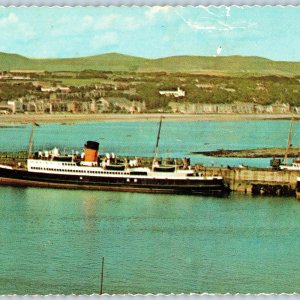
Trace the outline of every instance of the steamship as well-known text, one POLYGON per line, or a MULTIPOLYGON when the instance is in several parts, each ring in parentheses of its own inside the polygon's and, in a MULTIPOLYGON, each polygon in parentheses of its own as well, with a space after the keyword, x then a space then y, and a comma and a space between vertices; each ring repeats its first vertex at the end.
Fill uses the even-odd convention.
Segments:
POLYGON ((0 165, 0 183, 10 185, 67 188, 93 189, 119 191, 188 194, 211 195, 224 195, 229 191, 221 176, 206 176, 195 170, 190 164, 188 159, 183 159, 181 164, 175 160, 172 164, 166 165, 162 165, 158 159, 154 158, 151 166, 143 166, 139 159, 123 160, 118 159, 116 155, 112 154, 107 154, 103 156, 98 155, 99 143, 94 141, 89 141, 85 144, 83 153, 75 153, 68 155, 61 155, 56 147, 51 151, 35 152, 27 161, 26 165, 11 166, 7 165, 0 165))

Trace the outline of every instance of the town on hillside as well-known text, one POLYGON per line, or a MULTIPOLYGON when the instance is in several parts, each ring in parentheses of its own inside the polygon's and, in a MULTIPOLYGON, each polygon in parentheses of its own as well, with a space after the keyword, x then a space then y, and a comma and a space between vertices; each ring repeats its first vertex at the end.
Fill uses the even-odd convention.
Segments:
POLYGON ((156 72, 149 73, 100 71, 88 70, 76 72, 64 71, 54 72, 30 70, 12 70, 0 72, 0 114, 24 114, 84 113, 88 114, 99 113, 144 113, 148 112, 208 114, 213 113, 232 114, 244 114, 298 113, 300 109, 300 82, 298 77, 277 76, 234 76, 156 72))

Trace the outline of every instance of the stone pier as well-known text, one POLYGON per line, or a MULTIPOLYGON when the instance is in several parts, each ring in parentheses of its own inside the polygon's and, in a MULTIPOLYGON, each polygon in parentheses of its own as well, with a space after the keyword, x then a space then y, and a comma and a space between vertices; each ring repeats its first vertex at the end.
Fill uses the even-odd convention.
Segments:
POLYGON ((234 191, 246 193, 250 193, 254 191, 256 187, 267 187, 271 188, 280 187, 294 191, 296 190, 297 177, 300 176, 300 171, 274 170, 270 168, 242 168, 206 167, 200 167, 200 172, 207 176, 218 175, 223 176, 226 183, 228 184, 232 191, 234 191))

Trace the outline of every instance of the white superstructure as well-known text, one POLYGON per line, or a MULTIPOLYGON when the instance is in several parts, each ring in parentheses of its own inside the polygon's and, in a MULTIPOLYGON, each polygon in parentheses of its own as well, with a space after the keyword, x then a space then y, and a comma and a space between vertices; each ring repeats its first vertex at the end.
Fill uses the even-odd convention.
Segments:
POLYGON ((28 171, 31 172, 51 174, 68 175, 81 175, 95 177, 99 176, 102 177, 132 177, 147 178, 170 179, 184 179, 189 178, 190 180, 211 179, 222 179, 222 176, 212 176, 208 177, 201 174, 198 176, 192 176, 197 173, 193 170, 183 170, 175 168, 174 172, 161 172, 153 171, 149 168, 145 167, 132 167, 134 168, 127 167, 123 170, 111 170, 101 167, 97 166, 89 166, 79 165, 74 162, 68 162, 47 160, 33 159, 28 159, 27 164, 28 171))

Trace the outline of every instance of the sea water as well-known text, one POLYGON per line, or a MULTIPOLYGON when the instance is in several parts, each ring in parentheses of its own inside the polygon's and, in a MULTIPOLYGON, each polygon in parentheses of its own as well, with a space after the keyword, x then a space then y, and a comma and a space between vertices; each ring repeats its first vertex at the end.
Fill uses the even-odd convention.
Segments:
MULTIPOLYGON (((300 202, 293 198, 257 197, 235 193, 226 198, 173 195, 158 195, 133 193, 32 188, 18 188, 1 186, 0 191, 0 294, 86 294, 99 293, 100 287, 101 261, 104 256, 104 279, 103 292, 108 293, 251 293, 285 293, 299 292, 300 270, 300 202)), ((289 128, 289 121, 235 121, 175 122, 163 122, 159 149, 162 156, 186 157, 192 151, 223 149, 245 149, 263 147, 285 147, 289 128)), ((158 122, 104 122, 66 125, 54 124, 42 125, 35 130, 35 149, 59 146, 61 150, 81 149, 86 140, 100 141, 100 153, 112 152, 122 155, 133 155, 153 156, 158 126, 158 122)), ((30 133, 30 125, 19 128, 1 128, 0 141, 1 151, 26 149, 30 133)), ((268 159, 219 159, 193 155, 191 160, 195 163, 234 165, 243 164, 268 167, 268 159)), ((299 137, 296 124, 293 137, 295 145, 299 137)))

